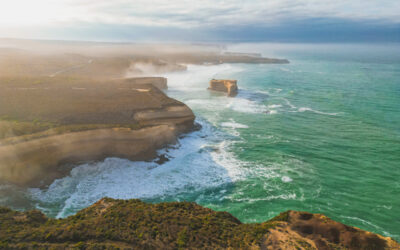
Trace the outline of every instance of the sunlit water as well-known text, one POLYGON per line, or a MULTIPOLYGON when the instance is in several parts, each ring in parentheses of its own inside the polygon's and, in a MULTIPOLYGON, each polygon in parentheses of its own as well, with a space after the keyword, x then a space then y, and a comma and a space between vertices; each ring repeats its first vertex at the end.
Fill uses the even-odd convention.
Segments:
POLYGON ((68 177, 57 180, 46 190, 32 189, 26 190, 4 185, 0 187, 0 204, 11 206, 18 209, 38 208, 53 217, 65 217, 105 196, 124 199, 139 198, 152 202, 183 200, 193 201, 216 210, 228 211, 244 222, 262 222, 287 209, 323 213, 336 220, 400 240, 400 46, 395 44, 383 45, 309 45, 244 44, 231 46, 232 50, 261 52, 266 56, 287 58, 292 62, 287 65, 265 65, 231 64, 208 66, 189 66, 188 72, 168 74, 169 86, 167 94, 184 102, 194 110, 202 129, 182 137, 178 143, 159 153, 166 153, 171 160, 161 165, 151 162, 131 162, 126 160, 111 158, 99 163, 76 166, 68 177), (222 94, 206 91, 210 78, 232 78, 238 80, 240 91, 237 97, 229 98, 222 94))

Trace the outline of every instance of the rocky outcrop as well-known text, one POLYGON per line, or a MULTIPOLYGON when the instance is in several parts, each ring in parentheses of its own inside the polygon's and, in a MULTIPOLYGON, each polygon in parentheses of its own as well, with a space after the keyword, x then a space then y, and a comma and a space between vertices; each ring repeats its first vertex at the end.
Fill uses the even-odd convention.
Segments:
MULTIPOLYGON (((42 186, 66 174, 68 169, 61 166, 85 162, 101 160, 107 157, 119 157, 135 160, 150 160, 155 158, 157 150, 171 143, 175 142, 178 135, 189 131, 193 128, 194 118, 193 112, 184 104, 168 97, 161 91, 152 84, 133 83, 128 80, 115 82, 70 84, 65 85, 61 83, 53 85, 39 84, 32 88, 17 87, 0 89, 0 117, 7 115, 10 132, 6 133, 7 137, 0 140, 0 179, 14 184, 26 186, 42 186), (25 124, 24 134, 13 136, 13 127, 17 127, 21 124, 25 124)), ((147 78, 140 81, 151 81, 153 78, 147 78)), ((4 120, 0 125, 8 122, 4 120)))
POLYGON ((236 96, 238 91, 237 82, 236 80, 222 80, 212 79, 209 84, 210 84, 209 88, 207 89, 211 90, 223 92, 226 92, 228 96, 232 97, 236 96))
POLYGON ((72 216, 58 220, 45 217, 42 213, 37 211, 19 212, 0 207, 0 249, 7 249, 65 249, 69 248, 86 249, 112 249, 116 248, 127 249, 298 249, 302 250, 319 249, 371 249, 375 250, 386 249, 400 249, 400 245, 389 237, 385 237, 334 221, 321 214, 313 214, 305 212, 291 211, 284 212, 268 221, 261 223, 244 224, 227 212, 217 212, 190 202, 177 202, 154 204, 148 204, 138 200, 117 200, 106 198, 72 216))
POLYGON ((400 249, 400 245, 389 237, 386 237, 343 224, 339 222, 334 221, 322 214, 314 214, 306 212, 292 211, 288 211, 277 217, 282 218, 286 223, 281 223, 274 228, 269 229, 264 241, 262 245, 269 249, 357 249, 400 249))

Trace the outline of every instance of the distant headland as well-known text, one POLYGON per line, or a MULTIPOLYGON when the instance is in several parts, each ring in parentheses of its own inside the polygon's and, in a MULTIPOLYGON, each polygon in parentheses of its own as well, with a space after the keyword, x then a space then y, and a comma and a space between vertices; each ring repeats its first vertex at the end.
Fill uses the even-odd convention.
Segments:
MULTIPOLYGON (((152 76, 169 72, 186 71, 186 64, 259 63, 288 63, 287 59, 276 59, 266 58, 254 53, 240 53, 224 51, 217 47, 209 47, 193 45, 121 45, 89 43, 65 43, 22 40, 11 40, 17 48, 0 47, 0 179, 23 186, 45 186, 69 172, 73 165, 84 162, 102 160, 107 157, 119 157, 134 160, 150 160, 156 158, 156 151, 176 141, 177 136, 194 129, 194 114, 186 105, 165 95, 162 91, 168 88, 166 78, 152 76)), ((235 95, 236 89, 228 86, 228 95, 235 95)), ((11 42, 4 38, 1 42, 11 42)))

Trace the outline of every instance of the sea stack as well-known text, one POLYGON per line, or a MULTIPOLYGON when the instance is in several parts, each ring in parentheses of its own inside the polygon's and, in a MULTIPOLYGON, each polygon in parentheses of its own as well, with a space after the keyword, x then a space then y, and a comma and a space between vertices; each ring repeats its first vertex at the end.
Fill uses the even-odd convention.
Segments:
POLYGON ((228 96, 233 97, 237 95, 238 89, 237 84, 237 80, 216 79, 212 79, 210 82, 209 90, 224 92, 226 92, 228 96))

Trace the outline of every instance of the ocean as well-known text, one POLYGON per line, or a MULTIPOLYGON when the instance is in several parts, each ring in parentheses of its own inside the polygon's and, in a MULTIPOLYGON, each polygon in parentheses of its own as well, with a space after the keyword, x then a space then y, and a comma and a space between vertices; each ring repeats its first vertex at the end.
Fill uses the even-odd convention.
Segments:
POLYGON ((262 222, 286 210, 299 210, 325 214, 335 220, 400 240, 400 44, 278 44, 259 43, 228 45, 230 51, 259 52, 268 57, 287 58, 291 64, 227 64, 202 66, 189 64, 187 72, 167 73, 169 89, 166 94, 185 103, 193 109, 201 129, 181 137, 178 144, 159 151, 168 157, 169 161, 161 165, 154 162, 133 162, 123 159, 109 158, 102 162, 80 165, 73 169, 69 176, 55 181, 46 189, 22 189, 7 185, 0 186, 0 205, 7 205, 19 210, 36 208, 53 217, 66 217, 104 197, 125 199, 139 198, 149 202, 178 201, 192 201, 216 210, 229 212, 244 222, 262 222), (207 91, 208 83, 211 78, 237 79, 240 91, 237 97, 231 98, 221 93, 207 91))

